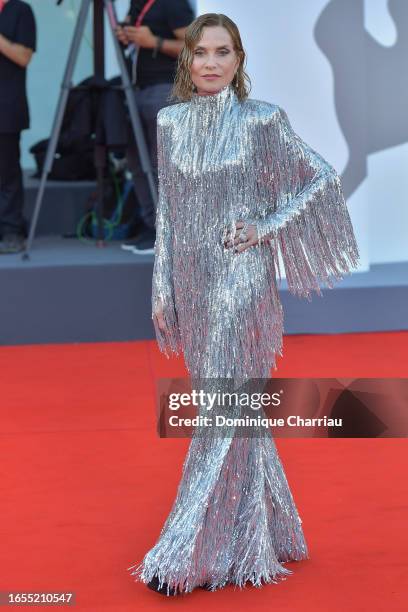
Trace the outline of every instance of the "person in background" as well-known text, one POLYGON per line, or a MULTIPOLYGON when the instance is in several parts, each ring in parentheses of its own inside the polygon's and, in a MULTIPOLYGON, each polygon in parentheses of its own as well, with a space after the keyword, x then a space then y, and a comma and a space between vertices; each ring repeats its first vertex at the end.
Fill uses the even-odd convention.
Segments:
MULTIPOLYGON (((134 91, 136 104, 138 108, 151 161, 156 187, 158 183, 157 170, 157 126, 156 119, 158 111, 163 107, 175 103, 168 100, 174 81, 178 56, 184 44, 184 36, 188 25, 193 21, 195 16, 189 0, 132 0, 125 24, 117 29, 116 33, 120 42, 126 46, 132 44, 138 47, 138 56, 133 72, 137 82, 134 91)), ((153 253, 156 234, 155 229, 156 212, 146 176, 142 169, 136 144, 132 133, 127 153, 128 163, 134 180, 136 196, 139 204, 143 226, 136 238, 123 243, 121 247, 137 254, 153 253)))
POLYGON ((26 70, 36 49, 36 24, 33 12, 29 4, 21 0, 0 0, 0 238, 0 254, 15 253, 24 250, 24 240, 27 235, 26 226, 23 216, 24 194, 22 172, 20 162, 20 143, 21 131, 30 127, 29 111, 26 92, 26 70))

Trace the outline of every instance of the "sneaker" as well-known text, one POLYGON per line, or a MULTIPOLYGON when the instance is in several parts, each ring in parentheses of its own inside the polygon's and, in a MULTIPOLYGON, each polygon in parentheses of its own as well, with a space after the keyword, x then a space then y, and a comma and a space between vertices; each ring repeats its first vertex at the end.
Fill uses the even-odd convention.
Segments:
POLYGON ((136 252, 141 251, 146 252, 146 247, 149 252, 155 252, 150 250, 154 244, 156 237, 156 233, 154 229, 149 228, 145 228, 134 238, 125 241, 121 244, 121 248, 129 251, 136 252))
POLYGON ((23 235, 10 233, 9 234, 5 234, 0 242, 0 254, 10 254, 22 252, 25 248, 25 239, 23 235))
POLYGON ((131 250, 134 254, 154 254, 155 252, 154 246, 156 241, 151 238, 146 238, 146 239, 138 241, 136 244, 131 250))
POLYGON ((121 249, 125 250, 132 251, 135 246, 136 246, 139 239, 139 237, 131 239, 125 241, 120 245, 121 247, 121 249))

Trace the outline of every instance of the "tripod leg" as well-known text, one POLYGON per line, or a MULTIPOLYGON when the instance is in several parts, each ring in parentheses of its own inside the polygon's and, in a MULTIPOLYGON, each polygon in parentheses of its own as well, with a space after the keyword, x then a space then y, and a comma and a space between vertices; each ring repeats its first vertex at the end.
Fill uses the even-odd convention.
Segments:
MULTIPOLYGON (((136 143, 138 148, 142 169, 146 173, 151 194, 156 209, 157 207, 157 189, 154 177, 150 158, 146 144, 139 114, 134 98, 132 85, 130 80, 125 62, 119 42, 116 37, 111 20, 108 19, 111 31, 117 59, 121 74, 122 82, 130 115, 132 127, 136 143)), ((116 17, 115 9, 111 0, 105 0, 105 7, 108 13, 114 14, 116 17)))
POLYGON ((69 54, 61 87, 61 91, 54 119, 50 138, 47 149, 45 160, 35 204, 33 215, 31 220, 29 234, 26 243, 25 251, 22 256, 23 259, 29 259, 28 253, 31 247, 43 198, 47 177, 51 170, 63 120, 69 92, 72 86, 72 77, 76 62, 83 33, 85 29, 86 21, 90 6, 92 0, 83 0, 74 33, 69 54))

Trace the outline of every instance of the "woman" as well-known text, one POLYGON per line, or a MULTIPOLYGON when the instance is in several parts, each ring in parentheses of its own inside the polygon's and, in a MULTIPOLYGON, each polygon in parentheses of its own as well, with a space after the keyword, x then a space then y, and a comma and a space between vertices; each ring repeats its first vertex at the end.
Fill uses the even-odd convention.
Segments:
MULTIPOLYGON (((339 179, 333 167, 294 133, 284 109, 276 105, 248 98, 244 68, 245 56, 237 26, 223 14, 200 15, 186 30, 185 45, 179 59, 173 94, 183 101, 158 111, 159 200, 156 223, 157 234, 152 296, 153 320, 160 349, 166 354, 183 352, 193 383, 211 390, 214 379, 235 390, 246 381, 268 378, 277 353, 282 354, 283 315, 276 282, 279 248, 290 292, 309 299, 312 289, 321 295, 318 281, 332 287, 331 275, 339 279, 358 264, 358 250, 339 179)), ((199 430, 192 437, 176 499, 155 546, 146 555, 140 565, 128 568, 151 588, 166 595, 190 592, 199 585, 213 591, 228 584, 243 586, 248 580, 256 586, 275 581, 293 572, 283 566, 284 562, 309 558, 299 516, 272 438, 269 434, 239 437, 233 427, 225 437, 199 430)))

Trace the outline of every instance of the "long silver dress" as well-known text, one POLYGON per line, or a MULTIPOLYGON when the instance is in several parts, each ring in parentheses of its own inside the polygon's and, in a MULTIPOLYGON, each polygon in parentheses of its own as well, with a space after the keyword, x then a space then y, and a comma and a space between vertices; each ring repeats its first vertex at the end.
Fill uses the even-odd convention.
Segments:
MULTIPOLYGON (((162 108, 157 115, 159 188, 152 298, 153 311, 162 302, 167 330, 164 334, 154 322, 159 349, 168 356, 182 352, 192 381, 228 379, 236 389, 244 380, 269 378, 277 354, 282 355, 283 313, 277 286, 277 274, 281 280, 278 254, 280 250, 290 293, 309 299, 312 290, 321 295, 319 283, 330 287, 359 263, 358 249, 339 178, 334 168, 295 133, 284 110, 277 105, 248 98, 241 102, 230 84, 214 94, 201 96, 194 92, 191 100, 162 108), (238 254, 224 246, 225 233, 240 219, 257 225, 259 243, 238 254)), ((127 569, 146 584, 155 576, 177 592, 189 592, 205 582, 214 590, 230 583, 243 587, 248 580, 255 586, 279 580, 292 573, 283 563, 308 558, 308 550, 298 513, 272 435, 237 437, 232 427, 228 436, 194 434, 185 460, 176 499, 154 547, 148 551, 141 563, 127 569)))

